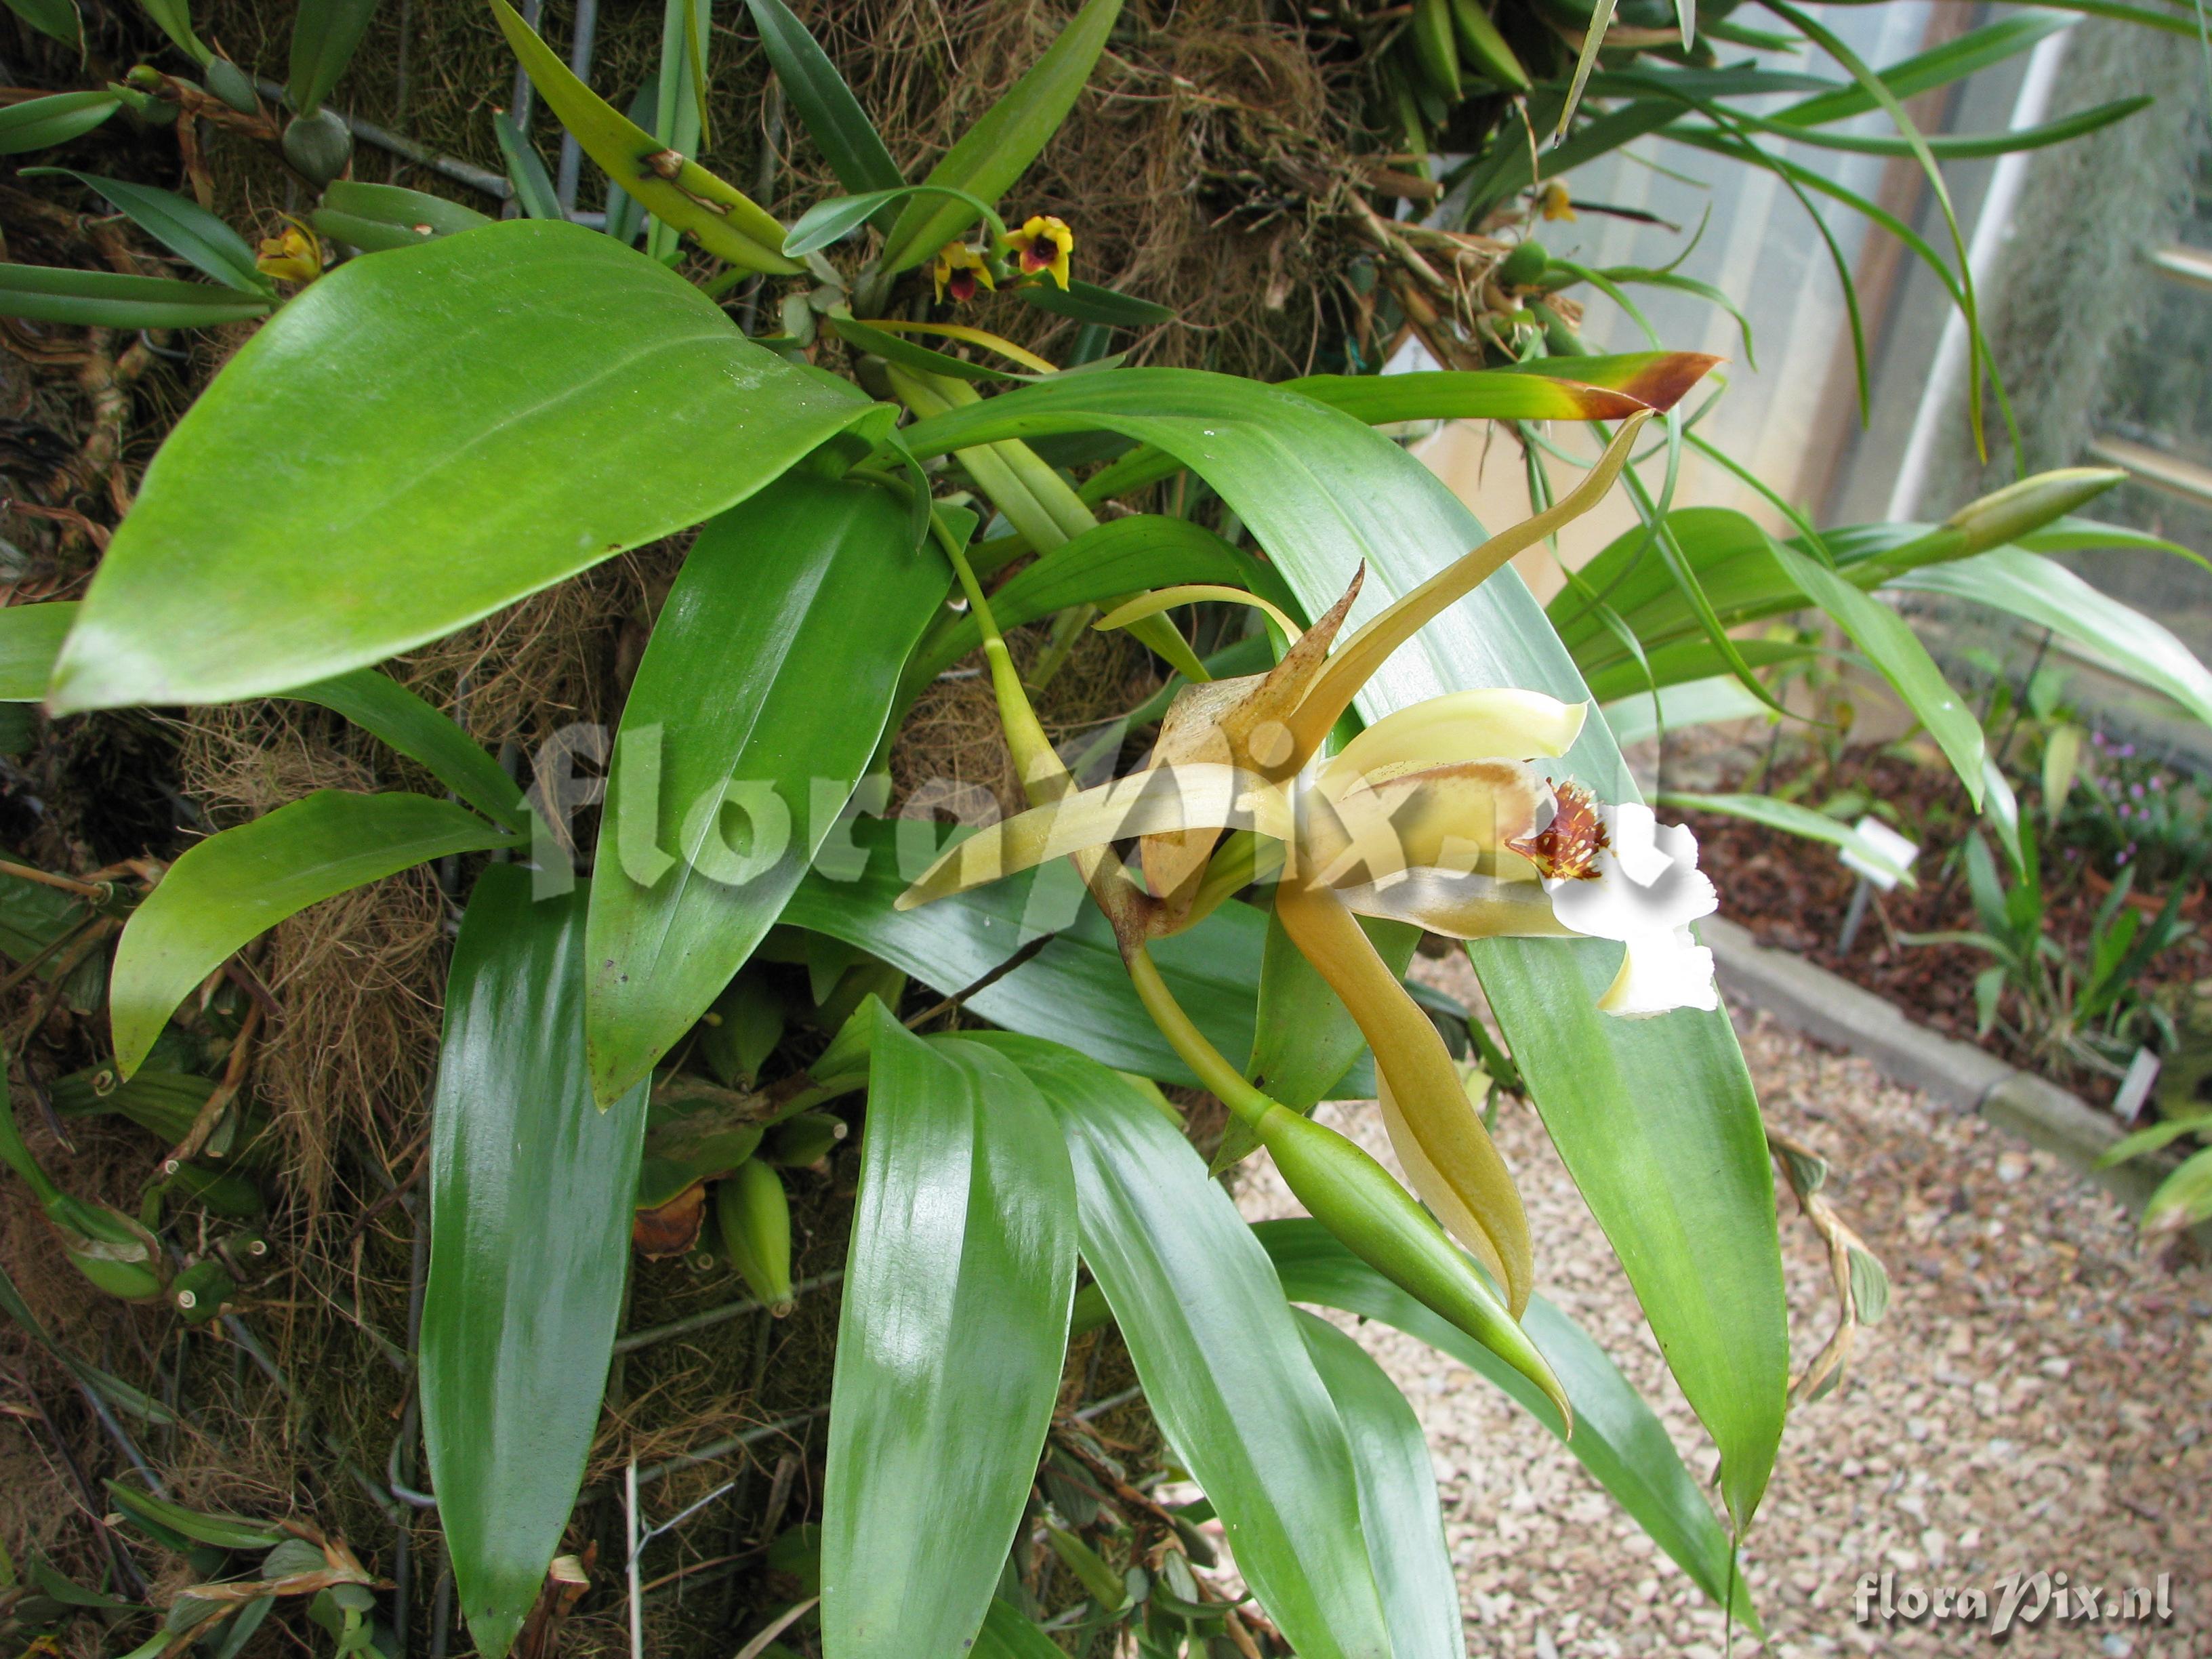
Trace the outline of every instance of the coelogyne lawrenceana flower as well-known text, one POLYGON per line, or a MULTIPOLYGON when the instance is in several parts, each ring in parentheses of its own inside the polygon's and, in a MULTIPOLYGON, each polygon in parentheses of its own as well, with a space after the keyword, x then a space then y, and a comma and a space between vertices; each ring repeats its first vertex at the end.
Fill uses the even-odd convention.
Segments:
MULTIPOLYGON (((1361 580, 1306 632, 1275 612, 1289 647, 1268 673, 1187 687, 1170 709, 1146 768, 1122 779, 1061 796, 951 848, 900 899, 904 908, 1067 854, 1108 875, 1117 929, 1157 938, 1191 926, 1236 891, 1273 874, 1275 911, 1291 940, 1342 1000, 1375 1050, 1381 1106, 1401 1163, 1431 1211, 1499 1281, 1516 1316, 1531 1288, 1528 1224, 1513 1184, 1438 1034, 1358 927, 1357 915, 1399 919, 1454 938, 1585 937, 1622 942, 1623 962, 1599 1006, 1625 1018, 1717 1006, 1710 953, 1697 945, 1687 925, 1716 908, 1689 830, 1657 823, 1640 803, 1600 804, 1582 784, 1553 778, 1537 763, 1562 758, 1580 734, 1587 707, 1516 689, 1458 691, 1385 715, 1330 756, 1322 748, 1360 687, 1424 623, 1602 494, 1618 471, 1632 426, 1577 490, 1548 512, 1488 542, 1337 642, 1361 580), (1134 840, 1142 883, 1119 860, 1096 862, 1109 844, 1134 840)), ((1099 624, 1114 627, 1196 598, 1246 597, 1213 589, 1164 590, 1125 605, 1099 624)))

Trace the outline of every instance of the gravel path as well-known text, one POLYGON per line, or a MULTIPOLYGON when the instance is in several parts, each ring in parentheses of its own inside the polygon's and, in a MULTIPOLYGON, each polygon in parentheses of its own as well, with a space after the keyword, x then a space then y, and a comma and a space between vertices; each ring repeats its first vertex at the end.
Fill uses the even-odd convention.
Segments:
MULTIPOLYGON (((2041 1571, 2104 1590, 2102 1619, 2015 1627, 2003 1646, 2016 1653, 2199 1659, 2212 1650, 2212 1273, 2199 1261, 2146 1257, 2125 1213, 2098 1191, 1998 1129, 1885 1083, 1867 1062, 1821 1051, 1759 1017, 1744 1030, 1745 1047, 1770 1121, 1831 1161, 1829 1194, 1890 1269, 1895 1290, 1887 1319, 1867 1334, 1844 1388, 1796 1414, 1748 1548, 1747 1576, 1771 1634, 1765 1650, 1736 1636, 1736 1654, 1931 1653, 1985 1645, 1989 1626, 1854 1622, 1854 1589, 1862 1573, 1893 1571, 1896 1585, 1991 1587, 2002 1574, 2041 1571), (2174 1614, 2169 1624, 2114 1621, 2113 1590, 2170 1574, 2174 1614)), ((1377 1326, 1360 1335, 1413 1399, 1431 1438, 1474 1656, 1711 1656, 1723 1653, 1722 1620, 1557 1442, 1480 1378, 1411 1340, 1377 1326)), ((1508 1108, 1498 1138, 1518 1176, 1537 1240, 1539 1286, 1589 1330, 1657 1407, 1694 1472, 1710 1473, 1711 1453, 1669 1379, 1623 1275, 1530 1110, 1508 1108)), ((1794 1338, 1800 1363, 1825 1340, 1833 1318, 1821 1249, 1784 1189, 1784 1237, 1794 1338)), ((1254 1218, 1298 1212, 1264 1162, 1246 1180, 1238 1201, 1254 1218)), ((1389 1160, 1371 1105, 1326 1106, 1323 1117, 1389 1160)), ((1434 965, 1444 989, 1472 993, 1464 962, 1434 965)))

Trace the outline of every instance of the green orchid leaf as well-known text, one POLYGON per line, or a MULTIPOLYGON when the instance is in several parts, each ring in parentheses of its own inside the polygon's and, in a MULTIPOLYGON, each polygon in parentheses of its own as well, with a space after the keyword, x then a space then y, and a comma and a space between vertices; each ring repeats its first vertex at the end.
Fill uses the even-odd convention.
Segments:
POLYGON ((15 154, 62 144, 103 124, 122 106, 118 94, 103 90, 87 90, 35 98, 0 109, 0 155, 15 154))
POLYGON ((73 600, 0 607, 0 702, 36 702, 43 699, 63 641, 75 621, 78 605, 73 600))
POLYGON ((132 914, 118 945, 110 988, 110 1011, 118 1073, 127 1079, 143 1061, 177 1006, 230 956, 277 922, 323 899, 434 859, 514 844, 514 838, 458 805, 412 793, 362 794, 325 789, 187 848, 132 914))
POLYGON ((296 298, 233 358, 169 435, 96 575, 58 668, 52 702, 64 712, 126 703, 204 702, 274 692, 391 657, 620 552, 713 515, 761 488, 830 436, 869 416, 870 405, 854 389, 757 348, 696 288, 609 238, 568 223, 514 222, 340 266, 296 298), (393 375, 392 363, 435 364, 437 372, 393 375))
POLYGON ((453 721, 413 692, 375 669, 362 669, 286 692, 284 696, 326 707, 403 754, 422 764, 462 800, 518 835, 530 832, 532 815, 520 787, 489 755, 453 721))
POLYGON ((815 204, 793 225, 781 244, 784 253, 795 258, 830 246, 881 216, 887 208, 901 202, 921 198, 950 198, 972 210, 969 222, 979 217, 998 235, 1005 234, 1005 227, 991 204, 965 190, 946 184, 928 183, 911 185, 901 184, 854 196, 827 198, 815 204))
POLYGON ((127 330, 205 326, 265 316, 276 303, 271 296, 244 295, 233 289, 176 279, 57 267, 0 264, 0 314, 35 321, 127 330))
POLYGON ((274 298, 274 284, 256 268, 254 251, 228 223, 184 197, 148 186, 64 168, 24 168, 23 176, 64 176, 74 179, 99 194, 146 233, 213 279, 234 290, 264 300, 274 298))
POLYGON ((1674 811, 1699 811, 1732 817, 1849 850, 1876 868, 1889 871, 1907 886, 1918 885, 1911 871, 1897 867, 1881 848, 1842 821, 1815 810, 1771 796, 1753 793, 1702 793, 1689 792, 1663 792, 1656 798, 1657 805, 1674 811))
POLYGON ((840 182, 855 194, 893 189, 905 182, 883 141, 839 72, 813 37, 781 0, 746 0, 764 50, 792 106, 840 182))
POLYGON ((157 1426, 176 1426, 181 1420, 173 1411, 149 1395, 82 1359, 61 1346, 27 1303, 4 1268, 0 1268, 0 1310, 61 1363, 82 1386, 138 1422, 157 1426))
MULTIPOLYGON (((1035 64, 955 143, 924 180, 928 185, 956 189, 994 204, 1016 183, 1063 123, 1090 74, 1121 9, 1121 0, 1086 0, 1083 7, 1035 64)), ((903 209, 887 237, 881 269, 893 274, 920 265, 974 223, 978 215, 963 202, 916 198, 903 209)))
POLYGON ((1064 1650, 1021 1611, 1003 1599, 994 1597, 971 1652, 972 1659, 1064 1659, 1064 1650))
POLYGON ((707 251, 742 269, 769 274, 796 274, 805 268, 776 252, 785 235, 783 225, 748 198, 694 161, 671 152, 670 146, 592 93, 503 0, 488 0, 495 21, 547 106, 608 177, 663 224, 693 236, 707 251), (663 177, 663 164, 675 173, 663 177))
POLYGON ((198 64, 204 65, 211 58, 210 50, 197 38, 191 23, 189 0, 139 0, 140 8, 180 51, 198 64))
POLYGON ((1018 298, 1036 308, 1089 324, 1131 329, 1154 326, 1176 320, 1177 313, 1170 307, 1079 279, 1072 279, 1066 291, 1051 281, 1024 283, 1012 290, 1018 298))
POLYGON ((2177 1232, 2212 1218, 2212 1146, 2196 1152, 2165 1178, 2146 1203, 2141 1224, 2147 1233, 2177 1232))
POLYGON ((74 50, 82 50, 82 25, 74 0, 6 0, 7 8, 25 23, 74 50))
POLYGON ((498 222, 465 205, 434 195, 390 185, 337 179, 325 188, 319 207, 307 217, 319 233, 366 252, 384 252, 493 224, 498 222))
POLYGON ((1880 671, 1943 750, 1978 811, 1983 799, 1984 740, 1978 713, 1954 690, 1910 626, 1896 611, 1869 595, 1814 558, 1786 544, 1774 543, 1771 549, 1789 580, 1839 625, 1880 671))
POLYGON ((594 1085, 605 1100, 641 1078, 710 1006, 779 915, 867 769, 886 723, 902 665, 942 601, 951 576, 933 546, 913 547, 904 503, 877 485, 793 473, 708 524, 692 549, 653 631, 622 717, 603 823, 609 827, 592 905, 586 1015, 594 1085))
MULTIPOLYGON (((939 837, 926 822, 862 822, 852 826, 849 840, 832 846, 792 896, 781 920, 854 945, 948 995, 964 990, 1008 964, 1045 933, 1050 942, 964 1001, 969 1011, 1009 1030, 1055 1039, 1116 1070, 1185 1085, 1198 1080, 1160 1036, 1134 996, 1109 927, 1085 900, 1073 867, 1063 861, 911 910, 896 911, 893 901, 936 854, 939 837)), ((1151 947, 1164 977, 1201 1030, 1226 1054, 1249 1052, 1265 921, 1256 910, 1231 902, 1195 927, 1151 947)), ((1372 1073, 1363 1060, 1341 1082, 1346 1095, 1371 1093, 1372 1073)))
MULTIPOLYGON (((1643 662, 1617 659, 1603 667, 1584 661, 1581 652, 1576 656, 1594 700, 1606 705, 1621 698, 1720 676, 1732 677, 1729 663, 1710 641, 1701 638, 1677 641, 1649 651, 1643 662)), ((1820 648, 1794 641, 1747 638, 1735 641, 1735 654, 1753 668, 1804 662, 1820 654, 1820 648)))
POLYGON ((225 1550, 264 1551, 273 1548, 292 1535, 276 1525, 230 1515, 197 1511, 109 1479, 102 1484, 121 1510, 134 1519, 143 1519, 189 1540, 225 1550))
POLYGON ((1039 1090, 1009 1058, 969 1041, 916 1039, 878 1004, 874 1007, 866 1131, 838 1330, 822 1536, 822 1618, 825 1649, 857 1659, 964 1651, 984 1620, 1020 1522, 1054 1407, 1064 1357, 1076 1257, 1076 1194, 1066 1152, 1039 1090))
MULTIPOLYGON (((1595 1006, 1620 966, 1619 947, 1597 940, 1488 940, 1469 950, 1489 1001, 1571 1174, 1620 1255, 1679 1382, 1722 1451, 1721 1484, 1732 1514, 1747 1522, 1763 1493, 1778 1443, 1788 1376, 1788 1346, 1771 1167, 1755 1097, 1726 1014, 1679 1012, 1646 1021, 1614 1019, 1595 1006)), ((1481 529, 1447 489, 1414 458, 1354 420, 1292 394, 1194 370, 1121 369, 1110 375, 1038 384, 915 423, 904 434, 916 455, 1060 430, 1103 428, 1159 447, 1204 477, 1267 549, 1311 615, 1334 603, 1363 563, 1367 580, 1351 618, 1355 625, 1482 541, 1481 529)), ((1509 569, 1438 617, 1370 679, 1358 706, 1369 720, 1446 690, 1514 685, 1578 702, 1588 691, 1520 580, 1509 569)), ((1607 799, 1634 799, 1634 786, 1603 723, 1589 722, 1565 766, 1607 799)))
POLYGON ((1266 1248, 1289 1299, 1333 1308, 1399 1328, 1491 1380, 1557 1436, 1623 1509, 1717 1605, 1725 1604, 1733 1584, 1735 1617, 1757 1632, 1759 1627, 1740 1571, 1731 1571, 1729 1540, 1659 1419, 1592 1339, 1540 1294, 1532 1298, 1523 1319, 1569 1396, 1575 1417, 1573 1437, 1564 1437, 1559 1413, 1540 1389, 1512 1367, 1359 1260, 1317 1221, 1303 1218, 1255 1224, 1252 1231, 1266 1248))
POLYGON ((1455 1577, 1442 1522, 1436 1480, 1422 1425, 1395 1384, 1358 1341, 1323 1320, 1298 1310, 1296 1322, 1310 1357, 1344 1425, 1357 1474, 1363 1534, 1388 1621, 1395 1659, 1465 1659, 1466 1648, 1455 1577))
POLYGON ((2183 642, 2163 625, 2106 595, 2056 562, 2015 548, 2002 548, 1954 562, 1918 568, 1889 581, 1888 586, 1946 596, 2001 611, 2046 629, 2112 674, 2168 696, 2198 720, 2212 725, 2212 675, 2183 642))
POLYGON ((432 1244, 420 1340, 423 1436, 460 1607, 480 1653, 501 1659, 538 1597, 576 1499, 599 1411, 625 1286, 631 1218, 647 1103, 642 1086, 603 1112, 592 1097, 582 1036, 586 892, 533 902, 529 872, 499 864, 480 877, 454 946, 433 1112, 428 1180, 432 1244))
MULTIPOLYGON (((1308 397, 1374 426, 1425 419, 1589 420, 1623 418, 1645 409, 1669 409, 1717 361, 1703 354, 1649 352, 1615 356, 1540 360, 1534 363, 1480 371, 1425 371, 1389 375, 1313 375, 1279 383, 1278 389, 1308 397)), ((1080 494, 1088 503, 1125 494, 1172 476, 1181 465, 1155 447, 1145 445, 1087 480, 1080 494)))
POLYGON ((516 204, 528 219, 558 222, 566 218, 554 180, 537 148, 505 111, 495 111, 493 117, 494 131, 516 204))
MULTIPOLYGON (((1019 571, 989 597, 994 617, 1001 629, 1010 629, 1078 605, 1178 584, 1203 583, 1231 586, 1258 592, 1286 607, 1295 603, 1274 572, 1200 525, 1168 515, 1131 514, 1098 524, 1060 544, 1019 571)), ((908 671, 909 695, 978 648, 982 642, 980 623, 963 615, 935 629, 908 671)))
POLYGON ((1203 1160, 1134 1085, 1053 1042, 987 1033, 975 1037, 1021 1066, 1056 1114, 1074 1168, 1081 1254, 1109 1302, 1154 1416, 1170 1448, 1224 1520, 1243 1576, 1297 1652, 1309 1659, 1344 1659, 1393 1653, 1390 1632, 1362 1533, 1359 1486, 1344 1426, 1306 1351, 1267 1257, 1223 1189, 1207 1178, 1203 1160))
POLYGON ((304 115, 313 113, 330 94, 350 63, 376 9, 378 0, 301 0, 293 22, 289 49, 288 99, 295 110, 304 115))
MULTIPOLYGON (((2070 25, 2063 12, 2038 8, 2009 13, 1930 49, 1881 69, 1878 78, 1895 97, 1907 98, 1950 84, 2030 49, 2049 35, 2070 25)), ((1770 118, 1784 125, 1802 126, 1822 125, 1871 112, 1878 106, 1874 97, 1860 87, 1831 89, 1775 112, 1770 118)))

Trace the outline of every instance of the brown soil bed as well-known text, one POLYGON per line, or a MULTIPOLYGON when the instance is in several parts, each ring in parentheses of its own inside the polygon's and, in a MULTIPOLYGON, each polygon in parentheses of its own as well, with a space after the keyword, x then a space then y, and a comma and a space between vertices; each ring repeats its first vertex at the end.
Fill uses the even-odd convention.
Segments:
MULTIPOLYGON (((1836 949, 1856 879, 1830 846, 1731 817, 1693 811, 1680 814, 1699 836, 1702 867, 1714 874, 1724 916, 1748 928, 1760 944, 1793 952, 1887 999, 1905 1018, 2051 1078, 2100 1106, 2111 1103, 2118 1079, 2041 1053, 2004 1028, 2021 1012, 2017 997, 2008 992, 1997 1028, 1978 1036, 1973 981, 1994 959, 1970 945, 1905 944, 1900 936, 1979 927, 1956 853, 1972 824, 1958 781, 1948 772, 1891 754, 1848 757, 1800 798, 1812 805, 1856 789, 1899 810, 1902 831, 1921 844, 1917 886, 1877 895, 1849 955, 1836 949)), ((2048 900, 2046 931, 2074 960, 2086 959, 2093 920, 2111 891, 2112 874, 2091 862, 2047 854, 2043 861, 2048 900)), ((2183 902, 2181 915, 2197 927, 2154 959, 2139 982, 2147 992, 2180 1001, 2189 987, 2212 974, 2206 885, 2198 880, 2183 902)), ((2148 925, 2168 896, 2163 887, 2150 885, 2129 896, 2148 925)), ((1787 791, 1787 774, 1776 779, 1778 791, 1787 791)), ((2024 797, 2023 813, 2039 805, 2024 797)))

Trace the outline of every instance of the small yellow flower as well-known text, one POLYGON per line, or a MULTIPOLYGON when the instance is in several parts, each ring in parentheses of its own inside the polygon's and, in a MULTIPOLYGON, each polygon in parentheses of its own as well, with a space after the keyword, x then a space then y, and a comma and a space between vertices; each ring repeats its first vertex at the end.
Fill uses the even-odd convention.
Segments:
POLYGON ((1030 216, 1006 242, 1006 251, 1017 254, 1020 270, 1025 274, 1048 272, 1063 292, 1070 286, 1069 264, 1074 240, 1071 228, 1056 216, 1041 215, 1030 216))
POLYGON ((974 298, 980 283, 981 288, 995 291, 995 283, 989 266, 981 252, 956 240, 943 246, 932 265, 937 302, 943 303, 949 290, 954 302, 963 302, 974 298))
POLYGON ((322 272, 322 247, 314 234, 293 221, 278 236, 261 240, 256 266, 262 274, 280 280, 305 284, 317 278, 322 272))
POLYGON ((1547 221, 1576 221, 1579 217, 1572 204, 1568 188, 1563 182, 1554 180, 1545 185, 1540 204, 1540 216, 1547 221))

